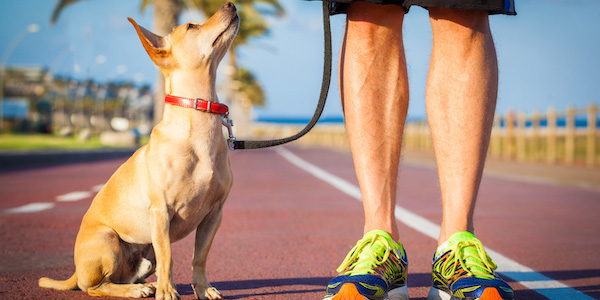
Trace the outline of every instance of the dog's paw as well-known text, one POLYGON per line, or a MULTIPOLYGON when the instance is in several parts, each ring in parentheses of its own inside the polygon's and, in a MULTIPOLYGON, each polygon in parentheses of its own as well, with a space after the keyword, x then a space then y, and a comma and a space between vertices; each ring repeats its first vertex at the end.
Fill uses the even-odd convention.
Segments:
POLYGON ((210 287, 206 289, 205 294, 206 298, 210 300, 219 300, 223 299, 222 295, 217 289, 213 287, 210 287))
POLYGON ((143 285, 152 289, 155 291, 157 286, 157 282, 146 282, 148 283, 143 283, 143 285))
POLYGON ((169 285, 167 287, 163 288, 157 288, 155 295, 156 300, 177 300, 181 299, 181 297, 173 286, 169 285))
POLYGON ((213 300, 219 300, 223 299, 223 297, 221 293, 215 288, 211 286, 205 287, 207 288, 202 288, 192 283, 192 287, 196 297, 196 299, 206 300, 204 299, 213 300))
POLYGON ((132 284, 125 296, 127 297, 134 298, 143 298, 148 297, 154 294, 155 294, 155 290, 153 287, 145 285, 146 284, 134 284, 133 286, 132 284))

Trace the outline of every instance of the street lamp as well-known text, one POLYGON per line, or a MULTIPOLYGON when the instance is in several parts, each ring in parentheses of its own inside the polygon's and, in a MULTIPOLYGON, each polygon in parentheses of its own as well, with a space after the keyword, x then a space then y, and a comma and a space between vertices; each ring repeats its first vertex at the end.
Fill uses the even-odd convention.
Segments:
POLYGON ((3 101, 4 99, 4 79, 6 71, 6 66, 11 54, 22 40, 30 33, 36 33, 40 31, 40 25, 33 23, 28 25, 15 36, 4 51, 0 59, 0 132, 1 134, 4 130, 3 101))

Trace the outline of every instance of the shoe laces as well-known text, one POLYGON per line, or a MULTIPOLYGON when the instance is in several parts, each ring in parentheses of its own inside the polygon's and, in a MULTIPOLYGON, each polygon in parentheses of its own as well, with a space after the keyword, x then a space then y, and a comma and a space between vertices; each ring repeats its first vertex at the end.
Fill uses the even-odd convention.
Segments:
POLYGON ((395 274, 401 274, 400 266, 396 263, 388 262, 388 259, 392 253, 392 246, 389 240, 383 236, 378 234, 373 234, 360 239, 348 254, 338 269, 337 272, 341 274, 351 276, 355 275, 376 274, 384 275, 388 278, 393 278, 395 274), (384 264, 384 268, 376 269, 384 264))
POLYGON ((479 240, 460 241, 452 248, 448 258, 441 264, 440 270, 443 276, 447 278, 451 277, 455 273, 458 266, 460 265, 467 273, 473 277, 488 279, 492 279, 495 277, 493 273, 497 266, 487 254, 483 246, 479 240))

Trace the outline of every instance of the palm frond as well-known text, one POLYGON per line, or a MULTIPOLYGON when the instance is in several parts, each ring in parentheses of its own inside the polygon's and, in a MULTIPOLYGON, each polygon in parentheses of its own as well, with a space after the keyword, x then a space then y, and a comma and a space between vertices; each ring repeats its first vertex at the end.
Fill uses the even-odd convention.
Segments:
POLYGON ((184 0, 185 5, 189 9, 195 9, 202 13, 206 17, 211 16, 219 10, 224 3, 222 0, 184 0))
MULTIPOLYGON (((250 4, 257 6, 259 6, 257 5, 269 7, 268 8, 273 10, 272 13, 273 14, 280 17, 284 15, 285 14, 285 10, 284 9, 279 2, 279 0, 240 0, 243 2, 251 2, 250 4), (266 4, 264 5, 259 5, 261 4, 266 4)), ((268 13, 268 11, 262 10, 266 13, 268 13)))
POLYGON ((140 7, 140 12, 144 12, 148 6, 153 5, 153 0, 141 0, 140 7))
POLYGON ((58 19, 59 15, 61 14, 65 7, 77 2, 82 1, 80 0, 60 0, 54 9, 53 13, 52 14, 50 22, 52 26, 53 25, 54 25, 58 19))
POLYGON ((265 97, 264 92, 260 84, 256 79, 254 75, 251 71, 245 68, 238 68, 234 74, 233 79, 239 83, 238 92, 242 94, 249 100, 252 105, 264 107, 265 105, 265 97))
POLYGON ((250 7, 241 7, 238 11, 241 20, 240 25, 237 36, 234 42, 234 47, 241 45, 247 44, 251 38, 266 35, 269 27, 267 22, 253 7, 249 6, 250 7))

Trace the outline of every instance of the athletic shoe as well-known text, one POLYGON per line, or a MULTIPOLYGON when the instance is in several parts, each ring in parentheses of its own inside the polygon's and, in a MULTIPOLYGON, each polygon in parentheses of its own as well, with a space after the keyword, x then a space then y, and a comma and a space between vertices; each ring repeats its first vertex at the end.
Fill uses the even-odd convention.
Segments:
POLYGON ((457 232, 450 237, 446 246, 442 245, 434 257, 432 274, 433 284, 428 296, 428 300, 500 300, 513 299, 513 289, 493 271, 498 267, 486 253, 482 244, 474 235, 468 232, 457 232))
POLYGON ((405 252, 401 244, 393 241, 389 234, 380 230, 374 230, 365 234, 348 254, 337 270, 339 275, 331 280, 327 287, 325 300, 408 300, 408 291, 406 286, 407 266, 407 260, 405 252))

